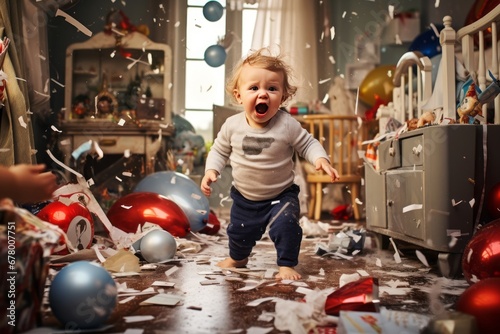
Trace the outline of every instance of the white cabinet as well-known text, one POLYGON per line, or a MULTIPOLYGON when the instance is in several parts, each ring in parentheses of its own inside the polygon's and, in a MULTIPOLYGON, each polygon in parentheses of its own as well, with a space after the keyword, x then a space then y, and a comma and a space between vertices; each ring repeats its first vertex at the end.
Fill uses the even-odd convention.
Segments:
POLYGON ((117 39, 114 34, 100 32, 84 42, 70 45, 66 52, 65 97, 65 108, 61 123, 61 150, 66 153, 66 162, 70 161, 72 153, 82 144, 88 141, 92 141, 101 148, 104 154, 120 154, 127 150, 133 154, 141 154, 145 156, 147 173, 152 172, 153 161, 160 146, 160 132, 163 139, 173 133, 171 113, 171 50, 168 45, 154 42, 140 32, 131 32, 117 39))

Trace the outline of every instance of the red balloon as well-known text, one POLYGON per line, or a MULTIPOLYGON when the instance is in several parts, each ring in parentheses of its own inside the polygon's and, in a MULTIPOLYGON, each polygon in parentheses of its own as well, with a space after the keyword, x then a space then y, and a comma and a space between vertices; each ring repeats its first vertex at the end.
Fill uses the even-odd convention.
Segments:
POLYGON ((493 277, 482 280, 467 288, 459 298, 456 307, 457 311, 474 316, 475 316, 478 333, 498 333, 498 320, 500 317, 500 277, 493 277))
MULTIPOLYGON (((54 225, 56 225, 64 231, 72 245, 78 250, 86 249, 91 247, 94 235, 94 223, 91 212, 80 202, 72 202, 69 206, 60 201, 55 201, 45 206, 36 216, 41 219, 54 225)), ((57 254, 68 254, 69 252, 65 243, 63 247, 59 247, 53 252, 57 254)))
POLYGON ((464 249, 462 261, 462 268, 464 276, 471 285, 477 281, 492 277, 500 277, 500 220, 496 220, 487 224, 475 233, 464 249))
POLYGON ((217 217, 213 211, 210 211, 209 215, 209 219, 207 225, 199 232, 210 235, 214 235, 219 231, 221 226, 220 222, 217 217))
POLYGON ((185 237, 190 230, 189 220, 183 210, 176 203, 157 193, 143 192, 135 192, 124 196, 116 201, 108 211, 107 216, 111 223, 118 228, 128 233, 134 233, 138 231, 138 226, 142 226, 147 222, 159 225, 160 227, 176 237, 185 237))
POLYGON ((495 184, 489 192, 487 198, 487 202, 486 204, 488 212, 494 220, 500 218, 500 183, 497 184, 496 185, 495 184))

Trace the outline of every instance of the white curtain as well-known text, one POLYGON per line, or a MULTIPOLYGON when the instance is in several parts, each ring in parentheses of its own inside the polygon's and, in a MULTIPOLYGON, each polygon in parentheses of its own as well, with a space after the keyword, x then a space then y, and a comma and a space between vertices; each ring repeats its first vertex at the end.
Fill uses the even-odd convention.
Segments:
POLYGON ((258 10, 252 44, 253 50, 263 47, 269 47, 274 53, 279 52, 285 56, 293 71, 294 83, 299 88, 295 97, 290 103, 296 102, 309 102, 318 99, 318 77, 316 60, 317 56, 317 41, 320 37, 316 36, 315 21, 315 9, 312 2, 301 0, 260 0, 258 10))

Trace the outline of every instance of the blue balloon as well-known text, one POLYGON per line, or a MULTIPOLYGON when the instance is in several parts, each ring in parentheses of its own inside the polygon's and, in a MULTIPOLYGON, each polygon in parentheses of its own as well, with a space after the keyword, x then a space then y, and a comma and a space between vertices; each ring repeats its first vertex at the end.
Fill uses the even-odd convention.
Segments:
POLYGON ((117 298, 117 288, 115 282, 107 270, 100 266, 87 261, 78 261, 70 264, 59 271, 55 276, 51 284, 49 292, 49 303, 54 316, 60 321, 66 330, 77 331, 81 329, 93 329, 102 326, 109 317, 114 309, 117 298))
POLYGON ((220 45, 216 44, 216 45, 209 46, 206 50, 204 54, 204 59, 209 66, 214 67, 218 67, 224 64, 227 55, 225 49, 220 45))
MULTIPOLYGON (((440 43, 439 38, 439 34, 436 35, 436 32, 431 27, 416 37, 412 42, 409 48, 409 51, 419 51, 425 56, 431 58, 438 54, 442 52, 440 43)), ((443 25, 435 25, 437 31, 440 32, 444 27, 443 25)))
POLYGON ((181 173, 170 171, 164 171, 153 173, 148 175, 139 182, 133 192, 153 192, 164 196, 177 204, 184 212, 188 218, 191 230, 195 232, 202 230, 207 224, 209 216, 209 203, 208 199, 201 191, 200 187, 192 180, 187 176, 181 173))
POLYGON ((222 17, 223 13, 223 7, 219 2, 215 1, 209 1, 204 5, 203 10, 203 14, 205 18, 209 21, 213 22, 217 21, 222 17))

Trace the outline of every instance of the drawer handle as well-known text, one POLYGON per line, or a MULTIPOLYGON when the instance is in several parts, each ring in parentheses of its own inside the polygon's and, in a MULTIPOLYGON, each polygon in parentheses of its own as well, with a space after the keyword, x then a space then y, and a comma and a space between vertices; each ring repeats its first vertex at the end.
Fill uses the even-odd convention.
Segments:
POLYGON ((103 139, 99 141, 99 145, 102 146, 115 146, 117 144, 117 140, 115 139, 103 139))

